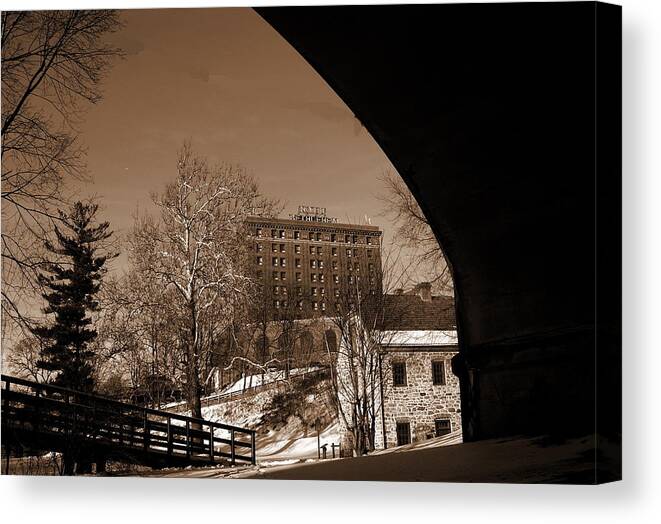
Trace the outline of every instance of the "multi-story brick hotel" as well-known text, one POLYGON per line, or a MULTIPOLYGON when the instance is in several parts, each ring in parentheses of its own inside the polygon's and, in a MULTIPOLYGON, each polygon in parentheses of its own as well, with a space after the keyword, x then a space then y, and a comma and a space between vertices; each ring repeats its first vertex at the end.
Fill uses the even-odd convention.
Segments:
POLYGON ((381 264, 381 230, 376 226, 338 223, 337 219, 326 216, 325 208, 299 206, 297 214, 290 215, 290 219, 255 217, 248 218, 248 226, 253 244, 252 251, 255 273, 264 283, 265 299, 276 310, 295 312, 296 316, 305 317, 313 315, 333 315, 350 305, 360 294, 380 294, 382 287, 381 264))

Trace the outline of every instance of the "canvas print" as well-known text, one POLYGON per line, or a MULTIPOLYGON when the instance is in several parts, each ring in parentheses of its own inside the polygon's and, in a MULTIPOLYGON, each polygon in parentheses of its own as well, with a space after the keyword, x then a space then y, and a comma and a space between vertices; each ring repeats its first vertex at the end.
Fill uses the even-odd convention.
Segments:
POLYGON ((2 12, 2 475, 47 475, 594 484, 621 478, 621 96, 620 7, 596 2, 50 11, 2 12))

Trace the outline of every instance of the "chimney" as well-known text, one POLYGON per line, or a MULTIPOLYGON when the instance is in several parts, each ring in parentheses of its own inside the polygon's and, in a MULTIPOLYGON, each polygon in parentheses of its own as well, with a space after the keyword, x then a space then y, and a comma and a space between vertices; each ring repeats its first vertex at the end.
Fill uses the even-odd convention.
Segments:
POLYGON ((416 285, 414 292, 425 302, 432 302, 431 289, 431 283, 427 282, 423 282, 416 285))

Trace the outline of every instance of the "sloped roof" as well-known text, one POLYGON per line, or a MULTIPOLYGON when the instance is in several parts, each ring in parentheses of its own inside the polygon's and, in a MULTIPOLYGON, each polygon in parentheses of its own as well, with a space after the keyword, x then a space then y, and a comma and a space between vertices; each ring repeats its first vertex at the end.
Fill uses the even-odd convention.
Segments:
POLYGON ((419 295, 386 295, 383 310, 379 324, 382 330, 400 331, 438 330, 447 331, 456 329, 456 325, 453 296, 433 296, 430 301, 424 301, 419 295))

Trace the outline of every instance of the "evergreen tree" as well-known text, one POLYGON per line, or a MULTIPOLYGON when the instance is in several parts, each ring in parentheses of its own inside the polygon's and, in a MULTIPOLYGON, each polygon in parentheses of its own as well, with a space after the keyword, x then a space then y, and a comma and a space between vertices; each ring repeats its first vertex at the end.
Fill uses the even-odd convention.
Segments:
POLYGON ((107 259, 115 255, 100 254, 104 241, 112 235, 107 221, 96 225, 94 219, 99 205, 76 202, 68 213, 60 211, 61 228, 55 226, 56 244, 46 243, 46 248, 59 260, 48 265, 46 274, 39 274, 39 281, 46 290, 42 295, 48 304, 43 313, 56 315, 51 325, 35 328, 34 333, 45 341, 38 367, 57 373, 52 383, 63 387, 88 392, 94 390, 94 371, 93 360, 95 353, 90 347, 98 332, 91 326, 92 320, 87 314, 97 311, 99 306, 94 297, 99 291, 107 259))

